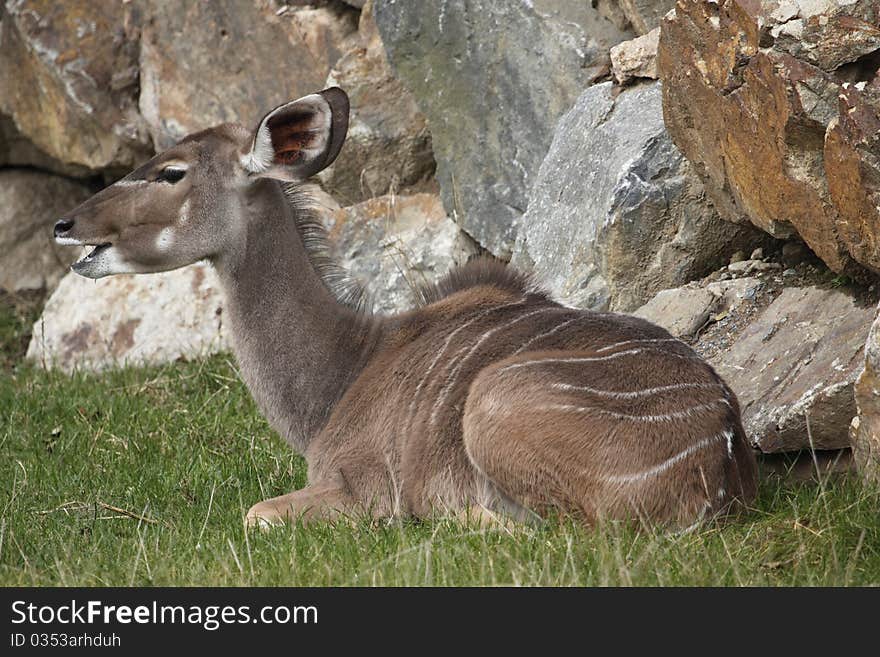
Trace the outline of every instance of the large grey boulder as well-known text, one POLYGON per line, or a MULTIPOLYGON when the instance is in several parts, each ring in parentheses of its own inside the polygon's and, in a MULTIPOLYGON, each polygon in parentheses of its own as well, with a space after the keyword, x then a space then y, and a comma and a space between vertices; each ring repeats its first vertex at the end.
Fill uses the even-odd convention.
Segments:
POLYGON ((56 367, 68 371, 79 369, 102 369, 113 366, 168 362, 181 357, 197 357, 228 347, 228 340, 222 319, 223 298, 215 272, 210 265, 199 263, 182 269, 164 273, 132 276, 115 276, 93 280, 70 273, 63 279, 47 302, 41 318, 35 323, 26 358, 50 368, 56 367))
POLYGON ((728 261, 729 255, 759 239, 757 231, 723 221, 705 199, 702 185, 667 134, 663 121, 659 81, 619 91, 608 82, 589 87, 559 122, 554 140, 534 182, 526 214, 522 217, 512 263, 533 274, 559 301, 579 307, 627 311, 639 307, 661 289, 676 287, 702 276, 728 261))
POLYGON ((77 256, 80 249, 55 245, 52 235, 53 224, 65 212, 73 208, 90 196, 91 190, 83 184, 58 176, 28 169, 1 169, 0 174, 0 289, 13 292, 51 289, 57 284, 67 267, 77 256))
POLYGON ((425 0, 417 3, 398 0, 376 0, 374 7, 376 21, 393 68, 415 96, 420 108, 428 118, 441 191, 445 209, 471 236, 497 256, 508 257, 513 246, 516 225, 527 204, 527 191, 551 142, 556 121, 591 81, 609 70, 608 48, 633 36, 631 32, 622 31, 584 0, 536 0, 530 3, 505 0, 425 0))
POLYGON ((438 195, 424 193, 407 196, 386 196, 368 200, 357 205, 325 213, 324 220, 331 246, 331 253, 340 265, 365 287, 371 301, 373 311, 379 313, 395 313, 410 309, 418 302, 418 287, 435 282, 455 266, 463 263, 477 252, 475 245, 446 214, 438 195))

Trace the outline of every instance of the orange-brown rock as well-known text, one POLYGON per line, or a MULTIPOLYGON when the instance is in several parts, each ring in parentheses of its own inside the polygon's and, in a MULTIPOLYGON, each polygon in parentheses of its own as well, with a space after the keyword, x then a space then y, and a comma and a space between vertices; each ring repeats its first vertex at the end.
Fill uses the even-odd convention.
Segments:
POLYGON ((10 117, 15 130, 33 143, 32 152, 41 154, 40 158, 12 158, 17 163, 44 166, 43 156, 56 160, 62 165, 79 165, 88 169, 111 167, 129 168, 149 155, 149 137, 137 112, 139 7, 136 3, 71 1, 61 3, 50 0, 25 0, 7 3, 0 10, 0 112, 10 117))
POLYGON ((800 3, 789 0, 678 0, 675 14, 664 19, 658 55, 659 69, 664 85, 664 118, 675 143, 694 164, 704 180, 709 194, 724 217, 735 222, 748 221, 778 237, 798 234, 829 267, 836 271, 863 271, 855 263, 880 272, 880 255, 872 235, 880 230, 876 199, 880 188, 880 150, 875 127, 880 106, 876 78, 880 52, 880 4, 872 0, 857 0, 847 3, 800 3))
POLYGON ((825 164, 830 195, 839 214, 839 228, 842 239, 848 244, 854 260, 868 264, 875 262, 880 252, 880 156, 880 78, 875 78, 870 86, 860 83, 844 83, 840 91, 838 118, 831 123, 825 141, 825 164))

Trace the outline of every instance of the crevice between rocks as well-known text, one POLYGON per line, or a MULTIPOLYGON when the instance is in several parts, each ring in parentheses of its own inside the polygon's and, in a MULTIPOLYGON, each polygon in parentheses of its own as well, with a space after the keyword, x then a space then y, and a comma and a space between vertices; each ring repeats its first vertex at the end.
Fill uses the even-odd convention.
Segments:
POLYGON ((871 85, 877 77, 880 66, 880 49, 876 50, 864 55, 853 61, 839 66, 833 73, 834 78, 842 84, 847 82, 852 83, 866 82, 871 85))

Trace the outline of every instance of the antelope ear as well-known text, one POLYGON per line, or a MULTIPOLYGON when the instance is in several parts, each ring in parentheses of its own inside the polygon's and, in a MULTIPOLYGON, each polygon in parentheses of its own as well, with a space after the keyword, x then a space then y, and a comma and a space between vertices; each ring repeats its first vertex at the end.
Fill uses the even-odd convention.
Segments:
POLYGON ((246 170, 258 177, 268 177, 288 181, 302 180, 317 173, 332 163, 339 153, 347 132, 349 112, 349 101, 346 93, 336 86, 277 107, 264 116, 255 130, 249 150, 242 154, 241 161, 246 170))

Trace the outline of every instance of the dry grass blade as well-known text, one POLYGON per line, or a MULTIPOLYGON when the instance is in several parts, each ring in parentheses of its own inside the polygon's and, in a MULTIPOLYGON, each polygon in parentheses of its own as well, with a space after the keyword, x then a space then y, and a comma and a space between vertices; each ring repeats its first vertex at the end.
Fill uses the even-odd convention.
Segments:
MULTIPOLYGON (((94 508, 96 506, 108 511, 153 525, 161 524, 165 524, 158 520, 126 509, 98 501, 93 504, 79 501, 69 501, 51 509, 38 511, 37 515, 47 515, 61 511, 68 514, 71 512, 80 512, 94 508)), ((105 519, 110 517, 100 517, 97 519, 105 519)))

